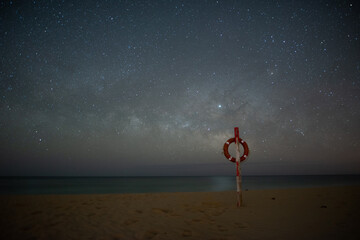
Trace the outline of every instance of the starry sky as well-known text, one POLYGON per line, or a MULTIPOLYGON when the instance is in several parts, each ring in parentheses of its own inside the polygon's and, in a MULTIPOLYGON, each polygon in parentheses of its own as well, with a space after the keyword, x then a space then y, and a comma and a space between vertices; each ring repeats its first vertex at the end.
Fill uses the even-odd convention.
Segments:
MULTIPOLYGON (((240 137, 249 144, 250 157, 242 163, 243 175, 306 174, 360 174, 360 24, 359 1, 169 1, 86 1, 0 1, 0 175, 85 176, 192 175, 235 175, 235 165, 226 160, 222 153, 223 143, 233 136, 233 127, 240 127, 240 137)), ((230 153, 235 156, 235 150, 231 149, 230 153)))

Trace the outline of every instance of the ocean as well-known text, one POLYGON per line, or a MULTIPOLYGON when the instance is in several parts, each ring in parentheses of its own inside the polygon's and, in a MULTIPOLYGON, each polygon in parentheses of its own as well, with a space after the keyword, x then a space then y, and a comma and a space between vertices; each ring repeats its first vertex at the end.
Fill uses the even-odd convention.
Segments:
MULTIPOLYGON (((204 177, 199 177, 0 177, 0 194, 65 194, 103 194, 126 193, 184 192, 204 192, 219 191, 236 190, 236 186, 235 177, 225 176, 218 176, 204 177)), ((309 176, 243 176, 242 181, 242 190, 268 189, 291 188, 297 188, 331 186, 360 185, 360 175, 313 175, 309 176)))

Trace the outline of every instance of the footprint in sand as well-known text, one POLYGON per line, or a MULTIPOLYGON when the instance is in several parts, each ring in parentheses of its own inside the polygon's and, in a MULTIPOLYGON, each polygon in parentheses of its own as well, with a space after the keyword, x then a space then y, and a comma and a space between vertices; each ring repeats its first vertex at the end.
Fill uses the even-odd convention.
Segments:
POLYGON ((149 230, 145 232, 143 236, 143 239, 152 239, 158 235, 159 233, 158 231, 154 230, 149 230))
POLYGON ((192 222, 202 222, 202 220, 200 219, 192 219, 192 222))
POLYGON ((37 215, 42 213, 42 211, 35 211, 31 213, 33 215, 37 215))
POLYGON ((33 225, 28 225, 22 228, 23 231, 28 231, 33 228, 33 225))
POLYGON ((174 213, 170 213, 170 216, 177 217, 181 216, 182 215, 172 212, 174 213))
POLYGON ((199 211, 202 211, 200 210, 199 209, 199 208, 190 207, 186 207, 184 210, 187 212, 195 213, 199 211))
POLYGON ((127 226, 137 223, 139 221, 136 219, 128 219, 123 222, 123 223, 126 227, 127 226))
POLYGON ((113 236, 112 239, 113 240, 121 240, 125 238, 124 235, 120 234, 117 234, 113 236))
POLYGON ((228 229, 221 225, 217 225, 219 231, 222 232, 228 231, 228 229))
POLYGON ((249 225, 246 223, 240 223, 236 222, 235 225, 236 227, 241 229, 245 229, 249 228, 249 225))
POLYGON ((46 224, 46 227, 50 228, 53 227, 57 226, 59 223, 60 222, 53 222, 46 224))
POLYGON ((189 230, 184 230, 182 234, 183 237, 191 237, 192 236, 192 232, 189 230))
POLYGON ((154 208, 151 210, 155 213, 160 213, 167 214, 171 212, 172 211, 168 209, 154 208))
POLYGON ((216 208, 221 207, 221 204, 218 202, 214 202, 208 201, 210 202, 202 202, 202 205, 210 208, 216 208))
POLYGON ((224 212, 225 211, 218 210, 216 211, 211 212, 211 215, 214 216, 219 216, 223 214, 224 212))

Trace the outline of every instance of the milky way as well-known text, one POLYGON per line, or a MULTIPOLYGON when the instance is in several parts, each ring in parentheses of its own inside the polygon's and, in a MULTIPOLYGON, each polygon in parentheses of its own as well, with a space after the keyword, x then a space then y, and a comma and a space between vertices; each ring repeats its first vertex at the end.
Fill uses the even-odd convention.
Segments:
POLYGON ((236 167, 222 156, 222 147, 226 140, 233 136, 233 128, 239 126, 241 136, 250 146, 250 158, 243 163, 243 174, 297 174, 360 173, 360 26, 359 3, 354 1, 20 1, 1 1, 0 30, 1 69, 0 74, 0 174, 6 175, 233 175, 236 167))

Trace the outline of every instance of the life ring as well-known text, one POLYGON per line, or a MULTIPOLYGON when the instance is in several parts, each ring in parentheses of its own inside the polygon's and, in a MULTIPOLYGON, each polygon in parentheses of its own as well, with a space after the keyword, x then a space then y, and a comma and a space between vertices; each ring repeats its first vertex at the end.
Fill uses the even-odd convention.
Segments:
MULTIPOLYGON (((233 157, 229 154, 228 149, 230 144, 234 142, 235 142, 235 138, 229 138, 225 143, 223 147, 223 151, 226 158, 232 162, 236 162, 236 158, 233 157)), ((244 150, 244 154, 240 157, 240 162, 245 160, 249 155, 249 149, 247 143, 240 138, 239 139, 239 143, 243 146, 244 150)))

